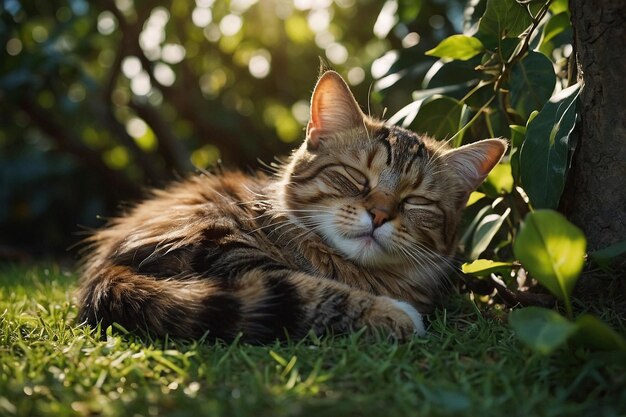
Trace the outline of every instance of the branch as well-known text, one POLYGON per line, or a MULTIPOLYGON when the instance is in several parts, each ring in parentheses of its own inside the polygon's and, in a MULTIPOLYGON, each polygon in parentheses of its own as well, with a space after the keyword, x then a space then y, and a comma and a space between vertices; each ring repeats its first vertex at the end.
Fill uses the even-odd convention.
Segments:
POLYGON ((519 305, 526 306, 539 306, 548 308, 552 308, 555 304, 555 298, 550 294, 533 293, 526 291, 514 291, 510 290, 506 287, 492 278, 479 279, 469 275, 464 275, 463 280, 468 289, 474 293, 481 295, 488 295, 495 296, 494 293, 498 295, 507 306, 512 307, 519 305))
MULTIPOLYGON (((143 67, 149 75, 152 85, 160 90, 165 98, 177 111, 182 118, 192 123, 197 133, 198 139, 204 143, 216 145, 225 160, 249 163, 255 161, 259 155, 259 150, 249 146, 244 150, 240 145, 243 137, 258 137, 257 129, 249 123, 247 119, 241 117, 232 125, 236 126, 236 133, 206 120, 206 114, 203 109, 210 113, 210 106, 222 106, 219 101, 208 101, 201 92, 197 81, 197 77, 184 61, 179 64, 179 72, 176 87, 164 86, 155 78, 153 69, 154 63, 147 58, 139 43, 139 37, 144 21, 148 17, 151 7, 145 7, 138 11, 138 17, 131 24, 117 8, 112 0, 104 0, 104 8, 108 10, 115 15, 119 22, 120 29, 123 33, 123 43, 127 53, 138 57, 143 67), (196 103, 207 103, 199 108, 196 103)), ((153 124, 160 119, 153 117, 147 122, 155 132, 161 132, 157 137, 165 148, 170 147, 171 139, 176 136, 171 133, 164 133, 168 129, 165 124, 153 124)), ((257 147, 262 148, 267 148, 267 141, 258 141, 257 147)), ((268 154, 274 154, 277 149, 263 149, 268 154)), ((233 113, 235 118, 239 114, 233 113)))

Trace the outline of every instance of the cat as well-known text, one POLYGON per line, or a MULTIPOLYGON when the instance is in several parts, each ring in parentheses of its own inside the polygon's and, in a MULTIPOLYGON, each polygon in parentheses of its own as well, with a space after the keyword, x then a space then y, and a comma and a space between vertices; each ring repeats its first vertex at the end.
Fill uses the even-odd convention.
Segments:
POLYGON ((332 70, 322 73, 313 91, 305 140, 275 175, 245 175, 239 171, 199 175, 172 184, 163 190, 152 190, 149 197, 89 237, 78 291, 79 321, 104 329, 115 322, 129 330, 146 330, 152 335, 231 341, 239 335, 243 342, 261 344, 288 338, 296 340, 309 334, 344 333, 363 328, 401 340, 426 334, 422 315, 431 311, 449 272, 449 259, 456 247, 456 230, 469 194, 478 186, 506 152, 507 142, 501 139, 486 139, 451 150, 446 144, 364 115, 342 77, 332 70))

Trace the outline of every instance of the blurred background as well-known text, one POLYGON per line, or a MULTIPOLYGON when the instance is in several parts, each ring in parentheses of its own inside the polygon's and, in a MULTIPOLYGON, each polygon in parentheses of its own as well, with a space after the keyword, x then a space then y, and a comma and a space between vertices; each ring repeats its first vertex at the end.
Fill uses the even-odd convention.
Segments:
MULTIPOLYGON (((104 219, 115 215, 120 204, 138 199, 146 187, 159 186, 199 169, 209 169, 218 163, 253 171, 276 156, 285 155, 303 139, 310 95, 320 69, 320 58, 343 75, 363 107, 373 115, 388 117, 412 101, 412 93, 422 87, 436 58, 423 55, 444 38, 474 23, 464 19, 485 1, 401 0, 234 0, 230 1, 196 0, 159 1, 141 0, 27 0, 4 0, 0 22, 0 250, 0 259, 75 256, 70 246, 82 239, 81 232, 104 224, 104 219)), ((437 74, 452 84, 455 71, 437 74)))

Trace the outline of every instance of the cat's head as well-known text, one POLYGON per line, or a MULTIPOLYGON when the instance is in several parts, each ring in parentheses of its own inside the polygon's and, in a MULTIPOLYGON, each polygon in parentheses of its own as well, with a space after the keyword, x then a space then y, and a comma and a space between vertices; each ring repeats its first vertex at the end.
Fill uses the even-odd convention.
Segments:
POLYGON ((469 194, 482 182, 488 173, 500 160, 506 149, 506 141, 499 139, 489 139, 452 149, 443 143, 396 126, 390 126, 364 115, 345 82, 336 72, 328 71, 321 76, 314 90, 305 142, 293 155, 283 174, 281 203, 292 219, 322 236, 328 244, 356 263, 371 266, 389 266, 395 264, 419 263, 425 253, 447 255, 454 251, 456 230, 469 194))

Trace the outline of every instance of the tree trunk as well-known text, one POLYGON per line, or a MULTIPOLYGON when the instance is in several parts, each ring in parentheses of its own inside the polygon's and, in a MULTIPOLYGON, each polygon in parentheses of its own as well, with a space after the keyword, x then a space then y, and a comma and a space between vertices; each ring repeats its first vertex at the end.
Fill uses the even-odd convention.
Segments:
POLYGON ((584 231, 587 237, 589 251, 600 249, 626 239, 626 51, 624 47, 626 40, 626 0, 570 0, 571 19, 574 30, 574 43, 578 66, 578 78, 585 83, 580 96, 580 123, 577 134, 578 142, 564 202, 564 209, 569 218, 584 231))
MULTIPOLYGON (((626 48, 626 0, 570 0, 571 19, 574 32, 574 50, 576 54, 578 80, 584 83, 579 102, 580 122, 574 134, 578 141, 561 208, 572 222, 584 230, 588 244, 588 252, 601 249, 626 239, 626 48)), ((606 275, 591 273, 583 274, 583 279, 579 280, 578 294, 596 297, 600 294, 614 301, 624 298, 626 280, 623 276, 626 263, 623 256, 617 263, 617 267, 606 281, 606 275)))

